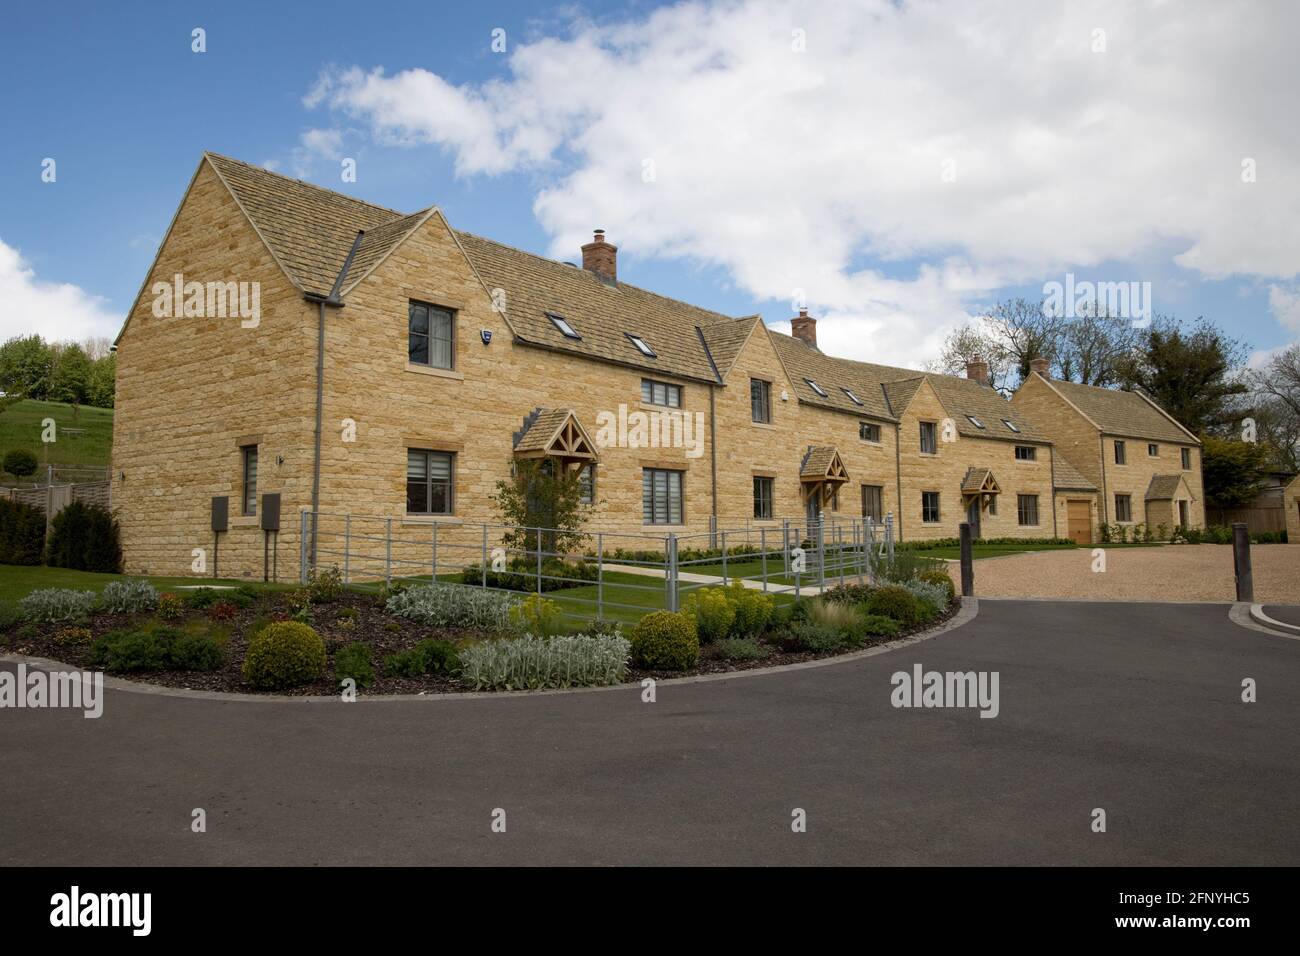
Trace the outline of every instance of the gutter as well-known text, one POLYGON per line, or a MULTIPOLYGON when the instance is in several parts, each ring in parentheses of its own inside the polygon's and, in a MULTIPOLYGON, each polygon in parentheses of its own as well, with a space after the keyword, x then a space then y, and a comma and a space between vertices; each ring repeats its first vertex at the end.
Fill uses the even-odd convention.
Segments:
POLYGON ((305 295, 306 300, 316 302, 318 306, 318 328, 314 433, 314 448, 311 501, 312 521, 309 556, 310 566, 315 568, 316 562, 318 533, 317 532, 320 496, 321 451, 323 423, 323 384, 325 353, 325 307, 343 308, 344 304, 338 295, 364 236, 364 230, 359 230, 328 296, 323 298, 311 293, 305 295))
POLYGON ((898 541, 903 541, 903 503, 901 481, 901 422, 895 422, 896 477, 897 517, 897 537, 898 541))

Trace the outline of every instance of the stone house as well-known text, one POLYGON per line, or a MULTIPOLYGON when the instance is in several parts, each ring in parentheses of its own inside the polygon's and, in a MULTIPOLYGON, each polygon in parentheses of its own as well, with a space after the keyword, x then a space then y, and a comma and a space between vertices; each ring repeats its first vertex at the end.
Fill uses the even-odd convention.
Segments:
MULTIPOLYGON (((541 458, 580 474, 591 510, 585 527, 610 548, 653 548, 670 532, 700 547, 722 530, 748 541, 818 516, 893 518, 901 539, 950 538, 967 519, 985 536, 1063 537, 1072 496, 1099 496, 1103 477, 1060 457, 1061 440, 1029 406, 1006 401, 987 382, 987 365, 973 360, 964 378, 846 360, 818 350, 815 319, 804 312, 792 320, 792 336, 772 332, 759 316, 730 317, 655 294, 618 279, 617 249, 598 229, 577 265, 549 260, 454 228, 436 206, 405 215, 208 152, 203 156, 116 342, 118 380, 111 478, 129 572, 188 573, 219 555, 221 575, 295 574, 300 549, 316 549, 321 564, 338 563, 343 541, 368 541, 398 568, 475 564, 499 538, 493 492, 520 459, 541 458), (229 520, 219 537, 212 530, 213 499, 225 499, 229 520), (317 515, 310 542, 299 537, 303 510, 317 515), (279 531, 261 528, 278 503, 279 531)), ((1199 499, 1199 457, 1186 491, 1199 499)))
POLYGON ((1066 461, 1093 489, 1066 497, 1067 523, 1082 522, 1085 505, 1095 534, 1098 523, 1134 527, 1145 524, 1152 530, 1205 526, 1201 442, 1142 392, 1110 389, 1051 379, 1046 361, 1034 360, 1030 375, 1013 396, 1011 406, 1032 417, 1057 448, 1059 460, 1066 461))

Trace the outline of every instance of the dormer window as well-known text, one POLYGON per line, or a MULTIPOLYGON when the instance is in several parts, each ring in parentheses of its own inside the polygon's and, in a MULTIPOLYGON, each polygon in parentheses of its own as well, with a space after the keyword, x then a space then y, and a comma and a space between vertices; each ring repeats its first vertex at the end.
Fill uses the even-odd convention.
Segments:
POLYGON ((545 315, 566 338, 580 340, 581 336, 564 317, 554 313, 546 312, 545 315))
POLYGON ((625 333, 634 346, 645 356, 649 358, 655 358, 658 356, 651 347, 639 336, 629 333, 625 333))
POLYGON ((828 397, 828 393, 815 381, 810 378, 803 379, 816 394, 822 397, 828 397))
POLYGON ((841 387, 846 396, 857 406, 862 406, 863 402, 856 396, 852 390, 846 387, 841 387))
POLYGON ((981 429, 985 429, 985 426, 980 419, 975 416, 971 415, 967 415, 968 420, 977 428, 981 429))
POLYGON ((1019 433, 1020 429, 1011 421, 1006 419, 1002 419, 1003 424, 1011 431, 1015 433, 1019 433))

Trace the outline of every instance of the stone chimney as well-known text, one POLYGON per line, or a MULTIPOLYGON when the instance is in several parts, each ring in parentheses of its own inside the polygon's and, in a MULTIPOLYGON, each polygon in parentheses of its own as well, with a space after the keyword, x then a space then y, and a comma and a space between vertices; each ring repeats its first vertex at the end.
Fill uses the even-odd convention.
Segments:
POLYGON ((800 339, 813 348, 817 348, 816 329, 816 319, 808 315, 806 308, 801 308, 798 316, 791 319, 791 330, 793 336, 800 339))
POLYGON ((989 376, 989 365, 979 354, 975 354, 966 362, 966 377, 981 384, 988 384, 989 376))
POLYGON ((583 268, 610 282, 617 282, 616 268, 617 254, 617 247, 605 241, 605 231, 601 229, 595 229, 593 242, 581 246, 583 268))
POLYGON ((1050 368, 1050 363, 1048 359, 1041 357, 1034 357, 1029 364, 1031 373, 1035 372, 1044 378, 1050 378, 1049 370, 1050 368))

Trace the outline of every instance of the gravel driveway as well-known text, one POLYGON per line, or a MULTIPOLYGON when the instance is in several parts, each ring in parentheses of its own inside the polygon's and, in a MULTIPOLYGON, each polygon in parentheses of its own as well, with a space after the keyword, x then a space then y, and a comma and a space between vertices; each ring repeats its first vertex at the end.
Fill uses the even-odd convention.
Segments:
MULTIPOLYGON (((1206 544, 1132 548, 1105 548, 1105 572, 1093 572, 1093 549, 1038 552, 975 560, 975 595, 982 597, 1154 600, 1167 601, 1235 601, 1235 590, 1231 546, 1206 544)), ((1300 545, 1256 545, 1251 548, 1255 601, 1263 603, 1300 604, 1300 545)), ((959 567, 955 561, 949 564, 949 572, 959 584, 959 567)))

